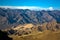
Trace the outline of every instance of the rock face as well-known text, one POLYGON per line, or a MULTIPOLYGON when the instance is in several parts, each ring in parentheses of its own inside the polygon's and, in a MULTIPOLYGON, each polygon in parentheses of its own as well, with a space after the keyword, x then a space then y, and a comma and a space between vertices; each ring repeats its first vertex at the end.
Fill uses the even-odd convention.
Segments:
POLYGON ((18 25, 26 24, 31 23, 35 25, 36 24, 42 24, 46 22, 48 23, 53 21, 58 22, 60 22, 60 11, 59 10, 47 11, 43 10, 39 11, 35 11, 27 9, 11 9, 7 8, 9 9, 0 8, 0 29, 4 29, 8 28, 15 27, 18 25))
POLYGON ((56 27, 58 29, 60 29, 60 24, 57 24, 56 27))

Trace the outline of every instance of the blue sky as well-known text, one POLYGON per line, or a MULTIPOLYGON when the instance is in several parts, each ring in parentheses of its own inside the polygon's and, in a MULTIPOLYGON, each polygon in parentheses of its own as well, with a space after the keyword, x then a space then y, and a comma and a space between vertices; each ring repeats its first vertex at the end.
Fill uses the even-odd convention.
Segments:
POLYGON ((55 9, 60 9, 60 0, 0 0, 0 6, 37 6, 45 8, 52 7, 55 9))

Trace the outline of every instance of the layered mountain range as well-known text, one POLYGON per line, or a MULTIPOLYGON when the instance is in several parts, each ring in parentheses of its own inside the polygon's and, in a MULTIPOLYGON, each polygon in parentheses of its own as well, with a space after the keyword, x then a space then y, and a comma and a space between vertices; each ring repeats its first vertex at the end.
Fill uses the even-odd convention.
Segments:
POLYGON ((26 9, 14 9, 6 8, 8 9, 2 8, 0 8, 0 29, 4 29, 13 27, 13 26, 17 27, 16 26, 30 23, 35 24, 42 24, 46 22, 48 23, 49 22, 54 21, 58 23, 60 23, 60 10, 38 10, 40 11, 26 9))

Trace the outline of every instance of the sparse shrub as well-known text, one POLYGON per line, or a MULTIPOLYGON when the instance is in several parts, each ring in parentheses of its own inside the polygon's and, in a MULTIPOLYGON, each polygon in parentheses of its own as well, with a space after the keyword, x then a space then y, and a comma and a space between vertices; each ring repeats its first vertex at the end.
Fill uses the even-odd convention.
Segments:
POLYGON ((38 26, 38 31, 43 31, 42 26, 38 26))

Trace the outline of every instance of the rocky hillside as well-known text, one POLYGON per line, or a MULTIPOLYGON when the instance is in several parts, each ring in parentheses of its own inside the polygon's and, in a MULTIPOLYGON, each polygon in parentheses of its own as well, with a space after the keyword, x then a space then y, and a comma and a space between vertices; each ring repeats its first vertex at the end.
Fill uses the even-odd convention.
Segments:
POLYGON ((12 9, 6 8, 8 9, 2 8, 0 8, 0 29, 4 29, 8 28, 15 27, 18 25, 27 24, 27 23, 31 23, 35 25, 36 24, 42 24, 46 22, 48 23, 53 21, 56 22, 60 23, 60 10, 51 10, 53 11, 46 10, 48 11, 43 10, 37 11, 26 9, 12 9))
POLYGON ((33 34, 20 36, 14 35, 11 36, 11 34, 10 36, 11 38, 12 36, 13 40, 60 40, 60 31, 54 32, 49 31, 46 31, 42 32, 33 34))

